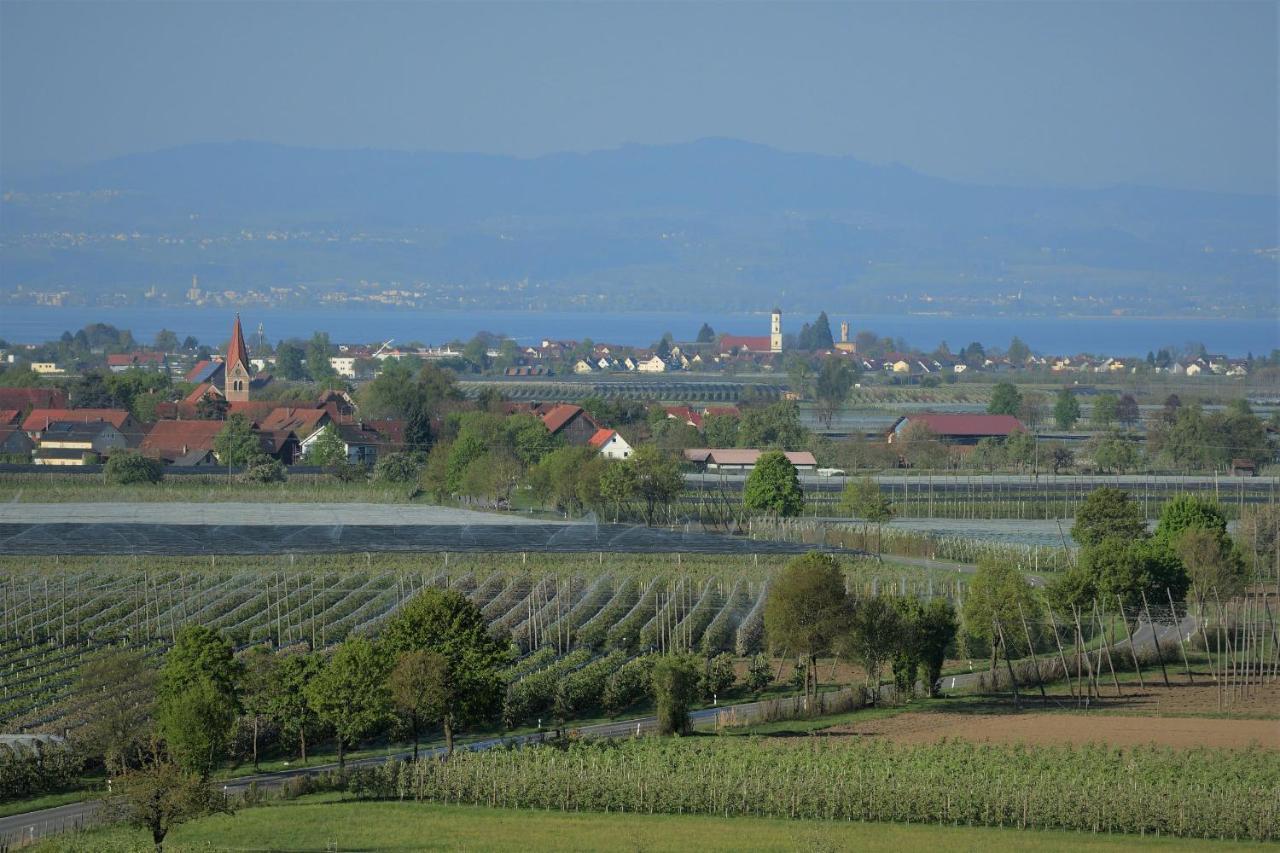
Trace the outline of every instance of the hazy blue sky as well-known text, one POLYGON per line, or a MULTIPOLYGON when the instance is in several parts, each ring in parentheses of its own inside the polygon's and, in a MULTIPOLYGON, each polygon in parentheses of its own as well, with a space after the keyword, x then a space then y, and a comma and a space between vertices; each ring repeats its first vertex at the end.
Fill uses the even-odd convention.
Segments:
POLYGON ((730 136, 797 150, 849 155, 963 180, 1086 186, 1123 182, 1275 193, 1277 174, 1277 4, 1273 2, 715 4, 442 4, 29 2, 2 0, 0 12, 0 163, 77 162, 191 142, 250 139, 319 146, 482 151, 520 155, 730 136))

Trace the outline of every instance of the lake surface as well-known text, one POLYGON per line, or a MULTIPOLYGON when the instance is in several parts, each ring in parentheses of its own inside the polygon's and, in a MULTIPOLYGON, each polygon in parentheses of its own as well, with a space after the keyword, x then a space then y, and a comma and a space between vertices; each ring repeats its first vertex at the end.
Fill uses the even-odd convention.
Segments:
MULTIPOLYGON (((605 312, 451 311, 320 308, 248 308, 241 310, 246 336, 252 337, 260 323, 268 340, 309 336, 315 331, 326 331, 334 341, 368 343, 389 340, 434 344, 469 338, 481 330, 509 335, 524 345, 547 339, 583 339, 633 346, 648 346, 668 331, 678 340, 692 340, 703 322, 709 322, 716 331, 745 335, 767 335, 769 322, 768 314, 723 314, 648 312, 609 313, 605 312)), ((1280 346, 1280 318, 1222 319, 1073 318, 957 317, 930 315, 843 315, 830 311, 832 330, 838 336, 839 322, 847 318, 854 332, 865 328, 928 350, 945 340, 954 352, 973 341, 1004 348, 1016 334, 1036 351, 1048 354, 1100 353, 1143 357, 1148 351, 1200 342, 1210 351, 1236 356, 1265 354, 1280 346)), ((227 339, 235 309, 131 307, 115 308, 0 306, 0 338, 14 342, 39 343, 98 321, 129 329, 139 341, 150 342, 164 328, 218 347, 227 339)), ((784 331, 795 332, 812 316, 784 315, 784 331)))

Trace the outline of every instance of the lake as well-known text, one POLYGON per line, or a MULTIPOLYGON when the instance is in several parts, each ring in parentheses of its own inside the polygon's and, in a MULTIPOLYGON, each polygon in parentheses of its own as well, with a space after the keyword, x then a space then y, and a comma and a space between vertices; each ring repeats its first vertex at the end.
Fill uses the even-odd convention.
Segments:
MULTIPOLYGON (((246 336, 252 337, 260 323, 268 340, 310 336, 313 331, 327 331, 334 341, 368 343, 389 340, 435 344, 470 337, 480 330, 507 334, 524 345, 546 339, 583 339, 633 346, 648 346, 669 330, 677 340, 692 340, 703 322, 709 322, 716 331, 750 336, 768 334, 768 314, 719 314, 655 312, 610 313, 606 312, 451 311, 320 308, 249 308, 241 310, 246 336)), ((1034 350, 1045 354, 1097 353, 1138 357, 1163 347, 1181 347, 1191 342, 1202 342, 1209 351, 1236 356, 1265 354, 1280 346, 1280 321, 1276 317, 1243 319, 1066 318, 958 317, 931 315, 846 315, 831 311, 832 332, 838 336, 840 320, 848 319, 852 330, 869 329, 931 351, 943 339, 955 351, 973 341, 1004 348, 1016 334, 1034 350)), ((164 327, 219 347, 227 338, 235 309, 134 307, 114 308, 19 306, 0 306, 0 338, 13 342, 39 343, 99 321, 131 330, 137 340, 148 342, 164 327)), ((784 315, 784 331, 795 332, 813 316, 784 315)))

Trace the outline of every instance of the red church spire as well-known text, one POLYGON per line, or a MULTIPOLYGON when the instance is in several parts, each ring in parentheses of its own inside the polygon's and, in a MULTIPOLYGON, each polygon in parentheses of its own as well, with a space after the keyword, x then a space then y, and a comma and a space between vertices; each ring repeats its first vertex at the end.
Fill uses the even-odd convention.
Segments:
POLYGON ((228 370, 234 365, 239 363, 248 371, 249 365, 247 355, 247 348, 245 344, 239 314, 237 314, 234 322, 231 339, 228 346, 226 360, 226 366, 228 370))

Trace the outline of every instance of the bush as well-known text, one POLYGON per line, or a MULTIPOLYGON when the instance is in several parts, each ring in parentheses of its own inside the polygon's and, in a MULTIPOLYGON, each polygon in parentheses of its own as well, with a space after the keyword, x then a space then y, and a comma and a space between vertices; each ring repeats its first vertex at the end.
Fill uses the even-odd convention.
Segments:
POLYGON ((252 462, 239 476, 240 482, 253 483, 277 483, 286 481, 285 466, 280 461, 270 458, 262 458, 252 462))
POLYGON ((365 480, 368 472, 365 466, 357 463, 343 462, 338 462, 325 467, 325 471, 340 482, 356 482, 365 480))
POLYGON ((390 483, 416 483, 426 460, 423 454, 415 452, 397 452, 388 454, 380 458, 374 468, 374 479, 379 482, 390 483))
POLYGON ((70 746, 61 744, 47 744, 36 742, 30 747, 16 747, 0 744, 0 803, 66 790, 76 783, 84 765, 84 758, 70 746))
POLYGON ((686 733, 689 727, 689 708, 697 696, 701 673, 696 659, 686 655, 673 655, 660 658, 654 665, 652 677, 654 693, 657 705, 658 733, 665 735, 686 733))
POLYGON ((163 466, 158 460, 152 459, 132 451, 122 451, 114 454, 108 459, 104 471, 107 483, 122 485, 137 483, 159 483, 163 478, 163 466))
POLYGON ((602 709, 607 715, 616 717, 627 709, 652 696, 652 670, 655 659, 653 655, 646 655, 630 660, 608 677, 601 700, 602 709))

